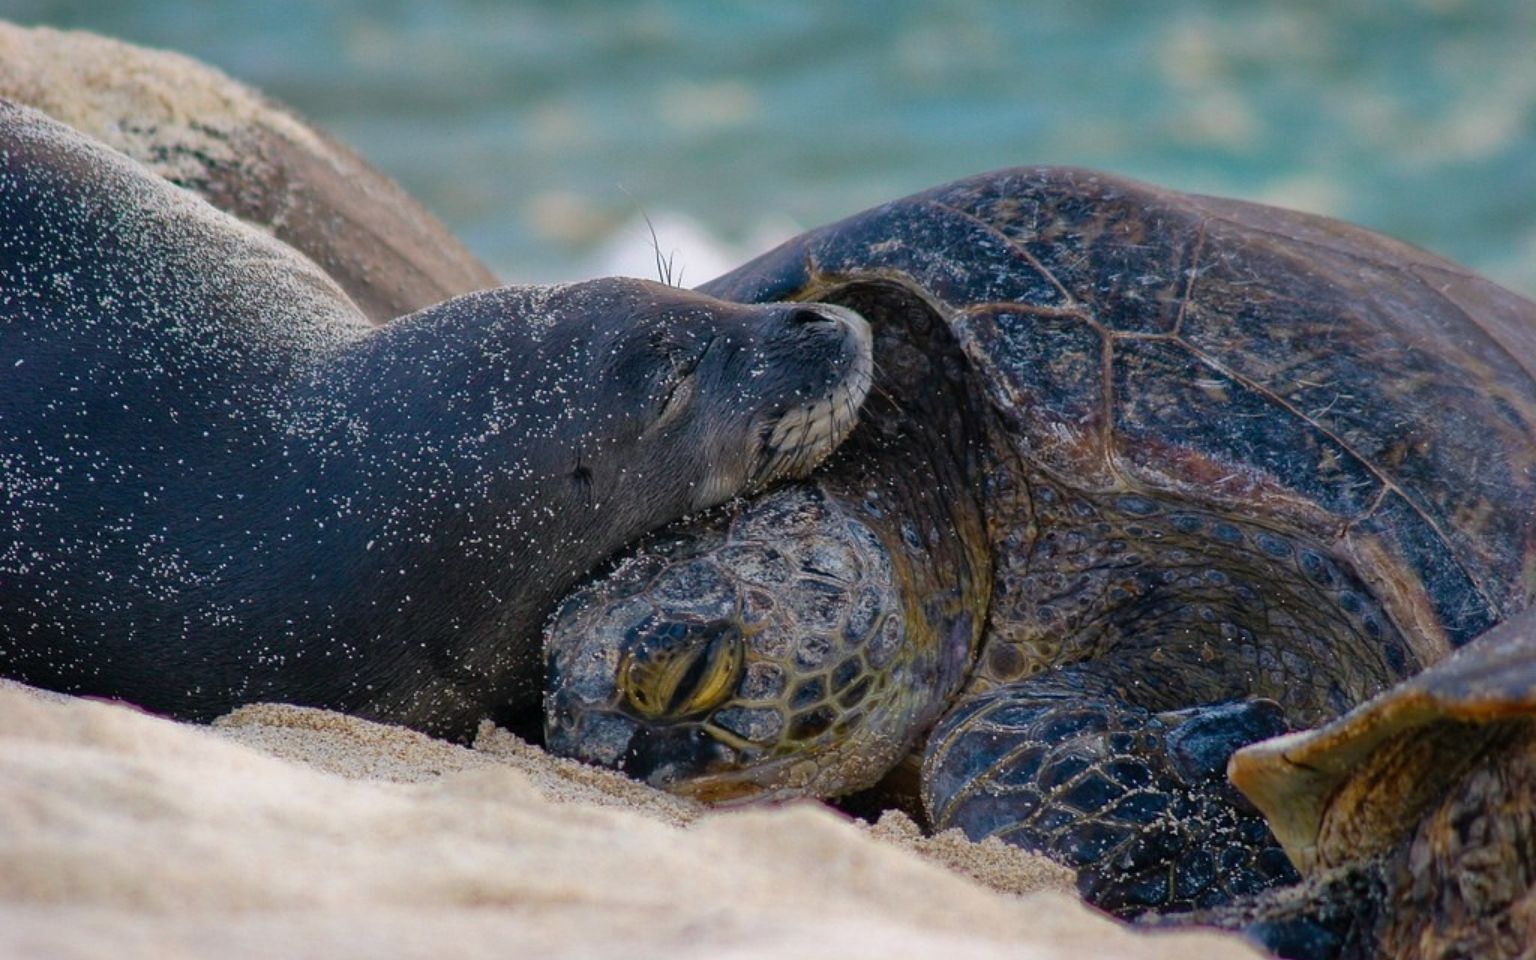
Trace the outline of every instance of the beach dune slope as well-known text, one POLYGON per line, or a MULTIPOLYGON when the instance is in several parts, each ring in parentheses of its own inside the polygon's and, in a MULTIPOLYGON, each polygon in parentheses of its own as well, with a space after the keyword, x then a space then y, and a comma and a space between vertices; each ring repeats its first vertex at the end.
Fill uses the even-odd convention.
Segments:
POLYGON ((8 957, 506 957, 592 957, 620 950, 627 958, 804 957, 1216 958, 1258 956, 1232 939, 1211 932, 1136 934, 1088 911, 1060 890, 1060 873, 1014 851, 953 844, 945 856, 1003 889, 1056 888, 1021 894, 1000 892, 913 852, 919 842, 898 822, 870 830, 814 804, 711 814, 610 774, 554 758, 487 725, 473 749, 323 711, 277 706, 245 707, 211 727, 182 725, 115 705, 57 696, 0 680, 0 955, 8 957))

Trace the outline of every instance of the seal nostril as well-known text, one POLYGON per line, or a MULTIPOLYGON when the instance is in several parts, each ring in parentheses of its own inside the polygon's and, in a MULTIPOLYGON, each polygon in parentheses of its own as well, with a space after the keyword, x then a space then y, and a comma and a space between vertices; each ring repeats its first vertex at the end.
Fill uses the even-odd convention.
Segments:
POLYGON ((829 312, 825 311, 813 306, 802 306, 793 309, 788 319, 789 323, 797 325, 824 324, 837 323, 837 318, 829 312))

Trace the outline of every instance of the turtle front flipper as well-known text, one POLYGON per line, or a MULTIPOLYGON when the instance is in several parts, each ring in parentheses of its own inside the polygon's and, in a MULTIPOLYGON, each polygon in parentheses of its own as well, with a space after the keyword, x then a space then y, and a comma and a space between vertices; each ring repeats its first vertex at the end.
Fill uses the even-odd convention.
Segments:
MULTIPOLYGON (((1295 877, 1258 813, 1224 781, 1226 758, 1245 743, 1336 715, 1413 669, 1412 651, 1354 572, 1332 558, 1329 543, 1184 501, 1127 493, 1093 496, 1038 482, 1028 488, 1029 503, 993 513, 997 560, 985 642, 957 707, 931 735, 923 772, 926 805, 935 827, 960 826, 973 838, 991 836, 1044 852, 1076 867, 1087 898, 1119 913, 1188 909, 1295 877)), ((1008 507, 1001 489, 992 502, 1008 507)))
POLYGON ((936 830, 958 827, 973 841, 991 837, 1048 855, 1078 870, 1081 893, 1100 907, 1119 913, 1192 908, 1294 880, 1298 878, 1258 811, 1225 780, 1226 759, 1239 747, 1286 731, 1288 724, 1280 706, 1262 698, 1158 713, 1129 703, 1114 690, 1113 667, 1097 661, 1067 667, 972 697, 947 716, 930 739, 923 765, 923 800, 936 830))

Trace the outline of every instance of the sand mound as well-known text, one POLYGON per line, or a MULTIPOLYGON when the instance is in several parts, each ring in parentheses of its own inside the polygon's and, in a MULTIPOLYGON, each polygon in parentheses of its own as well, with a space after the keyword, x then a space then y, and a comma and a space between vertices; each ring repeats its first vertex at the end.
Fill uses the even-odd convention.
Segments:
POLYGON ((344 146, 276 103, 210 67, 177 53, 147 49, 86 33, 20 27, 0 21, 0 97, 30 106, 124 153, 156 175, 193 190, 215 206, 285 241, 324 268, 374 322, 382 322, 462 293, 495 285, 495 276, 463 247, 437 219, 390 180, 344 146))
POLYGON ((504 957, 587 957, 621 950, 630 957, 923 957, 1178 957, 1255 956, 1230 938, 1211 933, 1135 934, 1101 918, 1060 892, 1061 871, 1018 853, 946 840, 922 842, 898 819, 871 831, 813 804, 712 813, 610 774, 549 756, 488 726, 473 749, 323 711, 265 705, 238 711, 211 728, 182 725, 113 705, 59 697, 0 680, 0 954, 9 957, 504 957), (922 846, 1025 896, 1006 895, 925 860, 904 847, 922 846))

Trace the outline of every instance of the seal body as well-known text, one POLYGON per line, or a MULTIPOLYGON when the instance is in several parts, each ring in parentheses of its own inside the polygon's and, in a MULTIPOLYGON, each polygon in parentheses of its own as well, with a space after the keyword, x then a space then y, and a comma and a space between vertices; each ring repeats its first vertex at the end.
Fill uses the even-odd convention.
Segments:
POLYGON ((536 702, 538 659, 532 639, 552 602, 603 556, 649 529, 785 475, 802 475, 850 429, 869 377, 868 328, 850 310, 812 306, 744 307, 642 281, 606 280, 554 288, 514 287, 464 295, 377 329, 313 263, 39 113, 5 104, 0 116, 0 546, 0 673, 53 689, 125 699, 181 718, 208 719, 243 702, 280 700, 339 709, 439 733, 463 734, 492 707, 518 708, 536 702))

